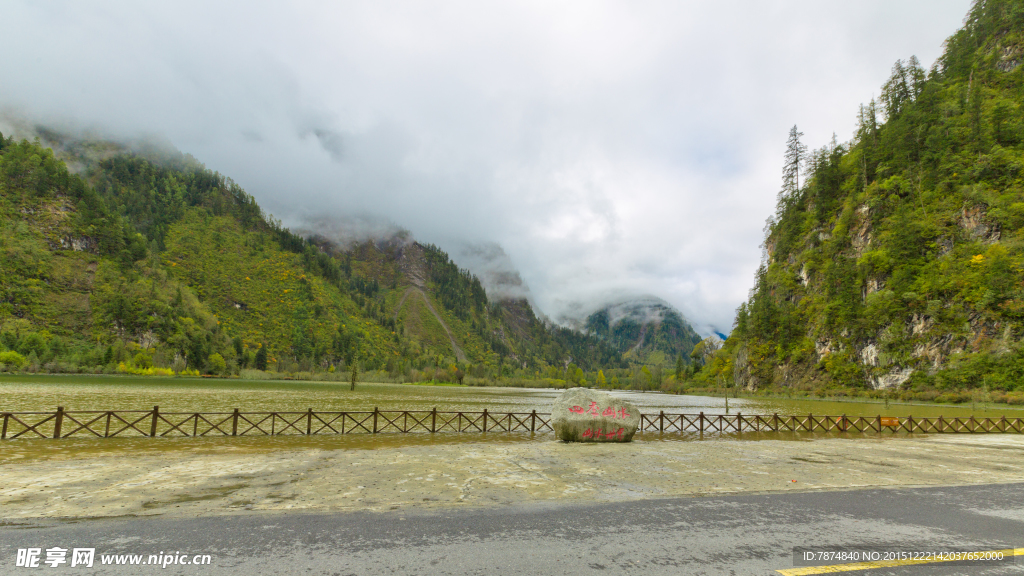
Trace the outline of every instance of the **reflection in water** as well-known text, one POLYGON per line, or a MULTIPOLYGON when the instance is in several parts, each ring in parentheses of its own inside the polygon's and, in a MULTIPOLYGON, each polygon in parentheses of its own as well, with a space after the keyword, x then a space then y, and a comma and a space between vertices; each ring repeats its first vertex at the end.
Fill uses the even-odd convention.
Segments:
POLYGON ((330 450, 347 449, 356 450, 457 444, 468 445, 493 445, 497 443, 518 443, 542 440, 555 440, 553 433, 534 434, 526 433, 472 433, 348 434, 344 435, 208 437, 195 438, 173 437, 153 438, 137 437, 93 438, 85 436, 59 440, 34 438, 5 441, 0 452, 0 466, 28 458, 54 460, 78 458, 85 456, 119 456, 128 452, 136 456, 167 454, 179 458, 209 454, 248 454, 298 450, 330 450))
MULTIPOLYGON (((392 433, 298 436, 186 437, 126 437, 100 438, 77 436, 56 441, 51 439, 31 438, 4 441, 0 455, 0 467, 13 463, 34 460, 63 460, 87 457, 118 457, 128 453, 134 456, 149 456, 164 455, 178 459, 211 454, 226 455, 239 455, 308 450, 365 450, 454 445, 485 449, 500 444, 513 444, 535 442, 559 442, 553 433, 505 432, 426 433, 418 432, 408 434, 392 433)), ((885 441, 908 435, 887 433, 882 436, 875 434, 804 432, 751 432, 701 435, 695 432, 665 432, 649 431, 634 435, 633 443, 779 440, 786 441, 804 441, 828 437, 858 438, 885 441)))

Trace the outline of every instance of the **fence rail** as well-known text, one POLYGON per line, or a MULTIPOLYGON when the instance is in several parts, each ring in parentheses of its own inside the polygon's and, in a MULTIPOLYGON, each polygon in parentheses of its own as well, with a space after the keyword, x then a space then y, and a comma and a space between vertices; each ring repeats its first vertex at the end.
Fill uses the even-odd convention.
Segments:
MULTIPOLYGON (((152 410, 68 411, 59 406, 55 412, 1 412, 0 440, 20 438, 67 438, 74 435, 103 438, 116 437, 179 437, 281 435, 473 432, 552 432, 551 414, 535 412, 443 412, 436 409, 429 411, 332 411, 270 412, 163 412, 155 405, 152 410)), ((1024 433, 1024 419, 1000 417, 884 417, 792 415, 710 415, 661 412, 657 414, 641 414, 639 432, 718 434, 738 434, 750 432, 892 433, 1024 433)))

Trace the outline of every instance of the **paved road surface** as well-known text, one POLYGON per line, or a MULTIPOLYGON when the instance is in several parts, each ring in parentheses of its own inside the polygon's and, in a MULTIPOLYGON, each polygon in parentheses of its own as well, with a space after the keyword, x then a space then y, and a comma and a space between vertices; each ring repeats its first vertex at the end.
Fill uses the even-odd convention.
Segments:
MULTIPOLYGON (((311 514, 264 514, 187 519, 135 518, 72 521, 0 523, 0 574, 173 574, 362 575, 631 575, 766 575, 793 568, 793 546, 877 546, 927 550, 958 548, 982 550, 1024 547, 1024 483, 940 488, 894 489, 647 500, 609 504, 415 512, 311 514), (15 567, 17 548, 95 547, 98 555, 93 568, 63 566, 28 569, 15 567), (144 554, 172 553, 212 555, 211 566, 99 566, 99 554, 144 554)), ((935 564, 851 572, 847 574, 981 575, 1024 574, 1023 557, 1019 564, 982 567, 935 564)))

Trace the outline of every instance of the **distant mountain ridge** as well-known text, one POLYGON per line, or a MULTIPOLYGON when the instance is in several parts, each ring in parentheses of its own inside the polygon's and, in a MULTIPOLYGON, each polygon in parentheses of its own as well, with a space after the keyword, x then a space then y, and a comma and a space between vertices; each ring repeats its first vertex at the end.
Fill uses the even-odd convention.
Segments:
POLYGON ((608 343, 634 361, 660 364, 673 361, 680 356, 686 364, 690 362, 690 353, 701 338, 678 310, 660 298, 649 296, 621 298, 605 305, 587 316, 584 325, 585 331, 608 343))

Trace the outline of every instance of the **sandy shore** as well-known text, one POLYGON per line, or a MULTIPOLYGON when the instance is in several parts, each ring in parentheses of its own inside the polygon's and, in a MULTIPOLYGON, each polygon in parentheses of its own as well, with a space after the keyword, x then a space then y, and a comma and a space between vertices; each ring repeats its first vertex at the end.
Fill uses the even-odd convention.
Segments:
POLYGON ((952 485, 1024 481, 1024 435, 932 436, 909 438, 863 439, 824 438, 801 441, 767 440, 641 441, 630 444, 571 445, 549 440, 518 442, 471 442, 358 449, 303 448, 269 451, 208 450, 126 453, 81 451, 68 455, 7 460, 0 464, 0 519, 144 515, 189 516, 251 513, 255 511, 338 511, 510 505, 551 502, 602 502, 646 498, 783 491, 836 490, 870 487, 952 485))

